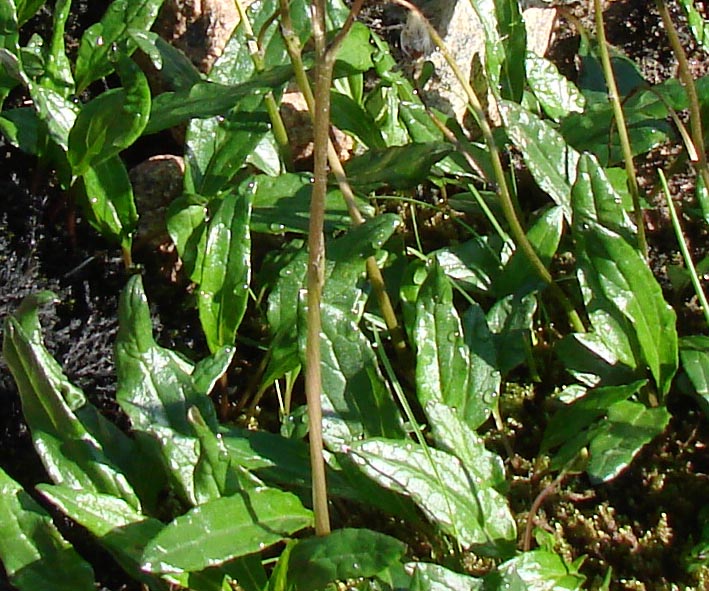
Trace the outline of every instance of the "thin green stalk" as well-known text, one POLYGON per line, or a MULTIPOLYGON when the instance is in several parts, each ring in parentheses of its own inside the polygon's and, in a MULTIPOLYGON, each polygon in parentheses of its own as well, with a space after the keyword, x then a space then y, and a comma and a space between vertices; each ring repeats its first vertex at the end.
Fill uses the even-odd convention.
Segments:
POLYGON ((599 52, 613 110, 625 163, 628 180, 628 188, 632 199, 638 235, 638 246, 645 259, 648 255, 648 248, 636 172, 626 123, 622 108, 621 100, 612 68, 605 33, 601 0, 594 0, 594 6, 599 52))
POLYGON ((658 172, 667 203, 674 230, 676 235, 683 258, 696 294, 702 308, 708 328, 709 326, 709 305, 691 257, 684 235, 679 218, 674 205, 665 176, 662 170, 658 168, 658 172))
POLYGON ((508 224, 513 238, 518 248, 523 252, 530 264, 537 274, 549 288, 551 292, 563 308, 573 329, 577 332, 585 332, 585 326, 570 300, 557 284, 534 250, 526 235, 517 215, 501 161, 500 154, 485 112, 480 101, 472 87, 452 56, 438 33, 417 7, 407 0, 393 0, 398 4, 417 15, 426 28, 431 38, 440 51, 467 95, 469 108, 473 115, 482 133, 491 158, 499 198, 503 213, 508 224))
MULTIPOLYGON (((292 168, 292 152, 286 129, 273 93, 269 91, 264 98, 264 102, 272 126, 273 134, 287 168, 292 168)), ((263 72, 265 69, 262 50, 256 37, 247 14, 240 0, 234 0, 242 24, 246 35, 250 56, 257 72, 263 72)))
POLYGON ((690 128, 694 153, 690 153, 690 158, 697 172, 702 178, 706 187, 709 187, 709 167, 707 161, 700 105, 695 83, 691 73, 687 57, 665 2, 660 0, 656 0, 656 4, 660 13, 672 49, 678 62, 678 74, 687 94, 689 105, 689 112, 690 128))

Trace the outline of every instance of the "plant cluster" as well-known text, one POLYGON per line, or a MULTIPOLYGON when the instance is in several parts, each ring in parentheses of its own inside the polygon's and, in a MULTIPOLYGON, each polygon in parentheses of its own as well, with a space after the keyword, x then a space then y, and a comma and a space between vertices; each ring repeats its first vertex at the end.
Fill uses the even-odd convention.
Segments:
MULTIPOLYGON (((701 117, 709 104, 707 79, 693 80, 664 0, 656 2, 680 65, 680 79, 649 86, 631 60, 610 51, 604 38, 601 2, 595 1, 597 39, 581 31, 582 77, 573 84, 548 60, 529 52, 518 0, 470 0, 485 31, 484 77, 474 85, 450 62, 468 99, 473 122, 466 131, 453 118, 428 107, 419 94, 429 68, 413 81, 401 73, 385 40, 355 19, 363 2, 262 0, 246 10, 228 45, 208 76, 197 71, 186 56, 150 31, 163 0, 112 1, 101 21, 85 30, 72 60, 63 41, 71 0, 55 1, 51 38, 20 35, 44 1, 0 0, 0 105, 15 91, 31 99, 25 107, 2 107, 0 133, 51 169, 95 230, 120 247, 129 277, 121 296, 116 344, 117 402, 131 423, 128 434, 106 419, 68 379, 44 345, 38 311, 55 296, 45 291, 28 297, 4 323, 3 356, 17 384, 33 442, 50 480, 27 492, 0 468, 0 558, 11 584, 19 590, 93 590, 94 570, 63 537, 39 498, 88 530, 130 576, 149 589, 278 591, 332 589, 339 582, 359 589, 572 590, 584 588, 583 557, 568 561, 554 535, 534 527, 535 502, 523 529, 510 507, 504 458, 485 445, 484 433, 502 425, 500 399, 515 371, 565 376, 553 389, 536 467, 555 473, 554 487, 570 472, 584 472, 594 485, 614 480, 669 423, 668 397, 692 395, 704 410, 709 402, 709 336, 678 334, 676 316, 650 266, 634 160, 665 141, 682 142, 682 155, 660 175, 687 267, 675 280, 692 286, 707 316, 700 278, 709 258, 693 264, 664 178, 688 163, 696 172, 696 206, 682 212, 696 224, 709 224, 709 181, 701 117), (141 276, 133 261, 133 240, 140 214, 122 153, 148 135, 186 124, 183 193, 169 205, 163 221, 190 281, 209 355, 197 361, 157 344, 141 276), (286 89, 295 83, 308 105, 313 122, 314 172, 296 172, 278 105, 286 89), (261 364, 244 383, 234 384, 230 372, 249 302, 268 330, 261 364), (442 225, 457 225, 459 240, 427 249, 415 221, 422 208, 438 210, 442 225), (506 164, 517 158, 549 201, 534 211, 525 208, 514 168, 506 164), (266 394, 276 397, 280 432, 246 428, 266 394), (155 96, 132 55, 139 49, 149 58, 170 89, 155 96), (331 124, 355 139, 355 153, 343 166, 330 141, 331 124), (256 264, 251 243, 275 235, 281 247, 256 264), (549 373, 534 360, 538 346, 553 347, 549 373), (443 205, 417 198, 422 186, 443 196, 443 205), (94 83, 109 76, 116 86, 96 93, 94 83), (467 568, 473 555, 486 565, 480 573, 467 568), (424 557, 398 538, 421 541, 424 557), (229 391, 241 421, 229 420, 229 391), (499 126, 492 127, 486 102, 499 114, 499 126), (218 409, 212 399, 217 391, 227 403, 218 409), (305 375, 306 403, 301 396, 301 370, 305 375), (410 215, 391 213, 393 201, 410 215)), ((679 0, 698 43, 709 46, 709 27, 691 0, 679 0)), ((686 567, 701 573, 709 537, 705 526, 686 567)), ((439 36, 411 3, 396 1, 417 15, 438 51, 448 54, 439 36)), ((610 588, 610 569, 599 586, 610 588)))

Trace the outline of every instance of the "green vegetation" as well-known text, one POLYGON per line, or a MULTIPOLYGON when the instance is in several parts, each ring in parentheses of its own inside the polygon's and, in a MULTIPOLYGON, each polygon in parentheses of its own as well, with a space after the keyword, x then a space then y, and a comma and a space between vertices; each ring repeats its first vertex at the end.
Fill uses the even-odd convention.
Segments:
MULTIPOLYGON (((501 126, 492 128, 482 98, 458 71, 475 122, 467 135, 453 119, 427 107, 377 34, 353 19, 361 4, 264 0, 247 11, 210 75, 199 74, 186 57, 150 31, 162 0, 113 1, 103 19, 84 32, 73 64, 63 45, 71 1, 57 0, 51 39, 34 35, 20 47, 20 30, 44 2, 0 1, 0 102, 17 86, 24 87, 32 105, 1 110, 0 132, 53 171, 96 230, 121 248, 129 277, 121 296, 116 354, 118 403, 131 423, 127 434, 106 419, 68 379, 43 344, 38 309, 54 298, 47 292, 31 296, 5 321, 3 355, 17 383, 34 444, 50 480, 36 488, 40 497, 90 532, 129 575, 150 589, 313 591, 344 581, 359 589, 549 590, 586 588, 582 557, 569 561, 555 535, 534 528, 535 504, 525 534, 511 508, 504 458, 485 439, 501 426, 502 399, 517 377, 562 376, 551 391, 536 467, 555 474, 554 487, 570 472, 584 472, 594 485, 614 480, 669 423, 668 398, 689 395, 709 405, 709 336, 678 332, 676 316, 648 262, 641 197, 632 161, 663 142, 680 140, 697 176, 696 208, 683 212, 697 224, 709 224, 708 174, 701 117, 709 105, 709 79, 692 80, 680 56, 681 79, 650 86, 633 63, 585 34, 579 55, 586 65, 578 87, 562 77, 551 61, 529 54, 517 0, 471 1, 485 21, 487 91, 500 113, 501 126), (149 308, 131 249, 140 213, 121 153, 144 136, 186 123, 184 193, 171 203, 163 221, 192 284, 209 355, 196 361, 156 343, 149 308), (278 106, 286 86, 296 82, 314 117, 314 173, 295 171, 278 106), (242 321, 256 293, 253 313, 269 328, 261 365, 236 385, 230 374, 242 321), (530 211, 506 154, 517 153, 548 202, 530 211), (280 432, 245 429, 260 402, 276 392, 280 432), (132 55, 140 47, 171 87, 155 97, 132 55), (354 156, 342 167, 329 140, 330 123, 355 138, 354 156), (240 421, 232 421, 209 395, 235 384, 240 421), (433 247, 416 225, 416 208, 439 210, 433 247), (256 266, 251 248, 268 233, 281 245, 256 266), (77 101, 92 83, 113 73, 119 86, 77 101), (448 197, 441 206, 414 196, 419 185, 448 197), (553 353, 537 358, 538 333, 553 353), (689 130, 676 115, 689 111, 689 130), (456 241, 441 237, 455 226, 456 241), (619 89, 611 76, 624 71, 619 89), (470 569, 471 556, 485 567, 470 569)), ((43 507, 0 469, 0 557, 12 585, 21 591, 94 589, 93 569, 62 536, 43 507)), ((699 515, 705 530, 686 563, 690 573, 706 569, 707 519, 699 515)), ((699 43, 706 43, 706 25, 690 0, 680 1, 699 43)), ((706 303, 689 251, 684 248, 689 282, 706 303)), ((684 244, 679 219, 672 209, 678 238, 684 244)))

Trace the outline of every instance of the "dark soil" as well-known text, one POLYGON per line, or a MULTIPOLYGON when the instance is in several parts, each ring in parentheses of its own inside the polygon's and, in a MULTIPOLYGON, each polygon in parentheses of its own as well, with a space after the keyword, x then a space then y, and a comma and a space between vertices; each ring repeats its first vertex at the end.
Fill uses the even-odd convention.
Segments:
MULTIPOLYGON (((668 404, 674 417, 666 433, 647 446, 629 469, 608 485, 592 486, 584 476, 571 476, 541 504, 536 524, 556 534, 562 552, 570 558, 587 556, 583 571, 596 589, 609 567, 613 569, 614 590, 709 589, 709 572, 705 569, 689 576, 685 562, 700 533, 699 513, 709 497, 709 458, 706 453, 709 425, 691 400, 673 393, 668 404)), ((69 198, 57 188, 50 172, 0 139, 0 318, 13 311, 26 294, 48 289, 56 293, 58 302, 42 315, 47 345, 71 379, 103 413, 126 425, 115 403, 115 376, 112 347, 117 328, 117 297, 127 280, 119 250, 96 235, 73 207, 69 198)), ((541 386, 520 392, 512 388, 502 403, 514 456, 509 463, 513 507, 523 532, 527 513, 536 496, 548 485, 552 478, 532 469, 546 415, 541 386)), ((647 0, 624 0, 611 3, 606 15, 609 40, 639 64, 649 81, 655 83, 675 75, 675 64, 656 11, 647 0)), ((47 478, 35 454, 13 380, 0 357, 0 466, 30 491, 47 478)), ((195 354, 205 350, 193 313, 181 302, 172 300, 164 280, 153 273, 146 274, 149 299, 155 303, 156 330, 162 343, 195 354)), ((99 587, 113 591, 136 591, 140 589, 81 529, 59 519, 62 532, 94 566, 99 587)), ((676 261, 676 245, 661 208, 650 214, 653 225, 650 233, 658 274, 666 273, 667 261, 676 261)), ((551 55, 570 79, 578 75, 574 58, 579 38, 563 21, 551 55)), ((75 48, 82 29, 99 19, 108 2, 74 2, 67 45, 75 48)), ((139 146, 126 156, 132 165, 149 155, 176 151, 173 141, 165 135, 139 146)), ((370 21, 394 41, 399 17, 398 11, 374 7, 369 14, 370 21)), ((703 328, 696 309, 680 301, 678 307, 680 334, 694 334, 703 328)), ((698 76, 706 73, 708 63, 684 29, 682 37, 698 76)), ((706 255, 706 231, 690 225, 689 232, 698 259, 706 255)), ((692 178, 689 172, 674 183, 680 201, 691 192, 692 178)), ((41 32, 51 26, 50 14, 44 10, 31 25, 41 32)), ((583 3, 573 10, 593 30, 583 3)), ((655 184, 653 168, 644 173, 644 185, 649 189, 655 184)), ((138 253, 137 260, 149 267, 156 262, 138 253)), ((662 166, 671 151, 655 155, 662 166)), ((0 591, 10 587, 0 575, 0 591)), ((18 104, 24 98, 17 92, 11 99, 18 104)))

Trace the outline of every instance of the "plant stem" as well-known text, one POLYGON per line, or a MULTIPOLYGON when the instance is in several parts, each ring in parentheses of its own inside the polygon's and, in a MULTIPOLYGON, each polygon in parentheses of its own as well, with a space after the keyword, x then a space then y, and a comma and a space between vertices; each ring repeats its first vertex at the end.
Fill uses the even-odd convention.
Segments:
POLYGON ((662 170, 658 168, 658 172, 667 202, 670 215, 675 233, 693 286, 698 299, 703 311, 708 328, 709 326, 709 305, 691 257, 684 235, 679 218, 674 205, 665 176, 662 170))
POLYGON ((610 59, 605 33, 601 0, 594 0, 594 8, 599 51, 610 99, 613 109, 626 168, 628 188, 632 199, 638 235, 638 247, 643 255, 647 260, 648 248, 640 199, 636 172, 627 128, 622 108, 620 96, 615 79, 610 59))
MULTIPOLYGON (((407 362, 408 349, 403 329, 401 327, 388 294, 382 274, 373 257, 369 257, 366 262, 367 273, 397 356, 403 363, 407 362)), ((315 105, 315 100, 302 58, 300 43, 293 31, 289 13, 287 0, 280 0, 281 12, 281 29, 291 61, 294 67, 296 82, 305 100, 312 118, 317 111, 315 105)), ((327 151, 328 163, 342 193, 351 219, 357 225, 363 223, 364 219, 356 204, 356 199, 336 150, 328 134, 327 151)), ((353 4, 347 21, 334 41, 331 48, 339 46, 354 21, 355 17, 364 1, 358 0, 353 4)))
MULTIPOLYGON (((282 157, 288 169, 292 168, 292 152, 286 129, 273 93, 270 91, 264 96, 264 101, 269 118, 271 122, 274 137, 279 148, 282 157)), ((254 67, 257 72, 263 72, 265 68, 263 57, 262 50, 255 35, 246 11, 243 6, 241 0, 234 0, 242 24, 246 35, 249 51, 254 67)))
POLYGON ((707 164, 706 151, 699 100, 695 84, 690 69, 688 60, 665 2, 661 0, 656 0, 656 4, 660 13, 671 47, 677 59, 679 77, 688 96, 690 128, 694 154, 690 153, 690 158, 698 174, 702 177, 705 187, 709 187, 709 168, 707 164))
POLYGON ((474 90, 448 50, 439 34, 417 7, 407 0, 394 0, 394 2, 417 14, 425 26, 431 38, 440 51, 467 95, 469 107, 484 137, 492 162, 495 179, 498 186, 497 190, 504 216, 509 226, 513 239, 539 277, 543 280, 564 310, 573 329, 577 332, 585 332, 585 327, 573 305, 561 288, 557 285, 530 243, 518 218, 502 164, 499 151, 482 105, 474 90))

